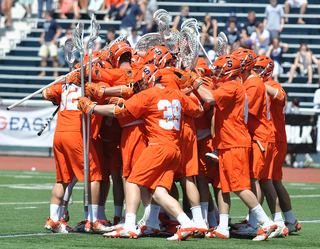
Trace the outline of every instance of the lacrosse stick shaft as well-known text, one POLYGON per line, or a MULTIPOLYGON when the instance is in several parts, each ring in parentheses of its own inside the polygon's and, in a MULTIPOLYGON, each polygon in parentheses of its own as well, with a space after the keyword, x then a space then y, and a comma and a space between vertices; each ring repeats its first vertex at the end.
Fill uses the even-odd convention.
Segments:
MULTIPOLYGON (((90 114, 87 114, 87 140, 86 138, 87 142, 87 147, 86 151, 87 155, 87 164, 89 168, 89 147, 90 131, 90 114)), ((89 79, 88 77, 89 85, 91 82, 92 74, 91 70, 92 72, 92 63, 91 65, 92 57, 92 46, 90 46, 89 51, 89 79)), ((90 100, 90 97, 89 98, 90 100)))
POLYGON ((57 79, 46 86, 38 90, 22 99, 11 105, 6 108, 8 111, 15 107, 16 106, 22 103, 31 98, 40 93, 42 93, 42 91, 57 83, 64 81, 65 77, 66 76, 62 76, 58 78, 57 79))
MULTIPOLYGON (((84 205, 88 207, 88 165, 86 149, 86 121, 85 114, 83 111, 82 115, 82 119, 83 137, 83 146, 84 166, 84 205)), ((81 96, 84 97, 84 77, 83 64, 83 60, 84 54, 83 56, 83 51, 84 50, 80 51, 81 70, 81 96)))
POLYGON ((210 63, 211 66, 213 62, 211 61, 203 46, 199 40, 199 44, 203 52, 209 61, 210 63))
MULTIPOLYGON (((66 78, 70 73, 66 74, 68 75, 64 75, 59 77, 54 81, 50 83, 44 87, 38 90, 22 99, 11 105, 6 108, 8 111, 24 102, 29 99, 40 93, 42 93, 42 91, 57 83, 62 82, 64 82, 66 78)), ((97 57, 92 60, 92 63, 96 62, 96 61, 100 59, 97 57)), ((72 72, 75 72, 81 70, 79 69, 77 69, 72 72)), ((82 66, 81 68, 84 66, 82 64, 82 66)), ((87 65, 89 63, 88 61, 87 65)))
POLYGON ((53 119, 58 111, 60 107, 60 105, 59 105, 47 121, 44 125, 42 129, 36 134, 39 136, 41 136, 43 132, 49 124, 53 119))

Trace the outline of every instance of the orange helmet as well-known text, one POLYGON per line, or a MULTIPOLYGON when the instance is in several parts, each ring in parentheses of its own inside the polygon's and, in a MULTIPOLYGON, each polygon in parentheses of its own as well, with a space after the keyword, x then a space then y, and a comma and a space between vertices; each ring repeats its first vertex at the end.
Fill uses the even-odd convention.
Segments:
POLYGON ((241 61, 242 73, 247 70, 250 70, 255 64, 256 59, 256 55, 254 51, 249 49, 237 49, 231 54, 236 57, 241 61))
POLYGON ((108 54, 106 60, 111 63, 111 64, 114 68, 118 68, 119 66, 120 57, 125 54, 127 53, 128 57, 128 60, 131 62, 133 51, 132 47, 131 47, 123 41, 120 42, 115 44, 111 46, 109 50, 108 49, 108 54))
MULTIPOLYGON (((89 62, 89 51, 85 56, 83 60, 83 63, 84 65, 89 62)), ((96 51, 93 51, 92 54, 92 59, 97 58, 95 57, 100 57, 100 52, 96 51)), ((74 67, 76 68, 74 69, 77 69, 81 67, 81 62, 77 62, 79 63, 76 63, 74 67)))
MULTIPOLYGON (((96 51, 92 51, 92 59, 93 59, 100 56, 100 52, 96 51)), ((89 52, 85 55, 84 59, 84 63, 90 62, 89 61, 89 52)))
POLYGON ((148 50, 145 55, 144 60, 145 64, 153 64, 160 68, 161 69, 165 66, 166 62, 172 59, 172 55, 169 52, 166 47, 162 46, 157 46, 148 50))
POLYGON ((217 80, 221 81, 225 81, 229 79, 230 77, 235 76, 239 76, 241 72, 241 63, 239 59, 234 56, 230 55, 221 55, 212 65, 214 68, 214 76, 217 80))
POLYGON ((156 80, 160 79, 161 75, 160 71, 155 65, 151 64, 146 64, 148 65, 143 65, 143 66, 139 68, 135 74, 134 78, 134 82, 133 89, 135 93, 139 92, 146 89, 153 87, 156 80))
POLYGON ((269 57, 264 55, 258 55, 257 58, 256 62, 252 70, 263 78, 264 81, 268 80, 268 78, 272 75, 274 68, 274 64, 273 60, 269 57))

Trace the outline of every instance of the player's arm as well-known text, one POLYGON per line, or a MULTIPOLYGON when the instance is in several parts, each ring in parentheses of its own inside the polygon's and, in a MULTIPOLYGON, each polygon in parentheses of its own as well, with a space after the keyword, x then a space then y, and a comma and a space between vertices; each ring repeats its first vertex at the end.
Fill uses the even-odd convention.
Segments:
POLYGON ((110 87, 99 86, 99 85, 92 83, 87 83, 85 86, 85 95, 87 96, 96 98, 98 100, 102 99, 103 96, 118 96, 122 97, 127 98, 131 97, 134 94, 132 82, 127 85, 118 86, 110 87))
POLYGON ((273 87, 265 83, 265 86, 268 94, 274 101, 279 102, 283 102, 285 99, 285 92, 281 89, 273 87))
POLYGON ((120 98, 118 98, 110 99, 107 105, 98 105, 87 98, 85 97, 79 97, 78 99, 78 103, 77 108, 87 114, 91 114, 96 113, 101 114, 105 116, 109 116, 113 117, 122 118, 131 115, 130 113, 124 104, 124 99, 120 98))
POLYGON ((211 92, 212 90, 209 89, 201 85, 197 88, 197 91, 198 93, 205 102, 211 105, 215 105, 216 103, 216 102, 211 92))

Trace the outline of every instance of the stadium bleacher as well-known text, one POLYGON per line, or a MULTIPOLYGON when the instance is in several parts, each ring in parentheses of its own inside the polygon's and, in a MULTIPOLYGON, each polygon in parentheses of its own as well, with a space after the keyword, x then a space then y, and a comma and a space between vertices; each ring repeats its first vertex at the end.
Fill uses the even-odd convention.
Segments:
MULTIPOLYGON (((15 34, 1 31, 2 39, 6 39, 6 47, 0 47, 0 95, 3 100, 3 105, 9 105, 48 84, 55 79, 52 75, 54 70, 50 59, 48 59, 47 76, 39 78, 38 75, 42 69, 40 65, 41 58, 37 55, 39 48, 39 38, 43 29, 37 27, 37 19, 29 19, 28 23, 24 24, 16 18, 13 24, 15 30, 15 34)), ((212 17, 218 20, 219 33, 223 29, 231 11, 237 12, 237 19, 240 23, 244 23, 247 19, 247 12, 253 9, 256 13, 256 19, 262 21, 264 17, 265 6, 269 4, 269 0, 234 0, 216 1, 196 0, 158 1, 159 8, 163 8, 170 12, 173 17, 180 13, 179 9, 181 5, 186 5, 190 6, 190 16, 196 18, 200 23, 206 13, 210 13, 212 17)), ((306 13, 303 18, 306 23, 305 25, 300 25, 296 24, 299 14, 299 9, 295 8, 290 10, 289 19, 290 23, 285 25, 280 37, 282 41, 288 43, 290 47, 287 53, 284 54, 284 64, 283 62, 284 73, 279 77, 280 83, 285 82, 288 78, 287 74, 292 64, 301 42, 307 43, 309 47, 317 58, 320 59, 320 20, 319 16, 320 10, 320 4, 315 0, 310 0, 306 13)), ((289 100, 293 97, 299 97, 301 100, 301 107, 312 108, 313 95, 318 86, 319 76, 317 72, 316 65, 313 65, 314 71, 313 80, 313 84, 306 85, 307 77, 295 77, 292 84, 282 84, 289 96, 289 100)), ((108 27, 114 27, 119 31, 120 21, 107 22, 103 21, 104 12, 98 11, 96 14, 101 27, 100 35, 104 41, 108 27)), ((63 29, 63 34, 67 28, 75 21, 71 18, 69 19, 57 19, 63 29)), ((36 103, 41 106, 44 102, 40 94, 33 98, 33 100, 39 100, 30 102, 30 106, 36 103)), ((85 25, 85 31, 90 26, 90 20, 85 13, 81 13, 87 18, 80 21, 85 25)), ((64 74, 68 72, 68 68, 59 68, 58 71, 60 75, 64 74)), ((58 17, 59 11, 55 11, 55 17, 58 17)))

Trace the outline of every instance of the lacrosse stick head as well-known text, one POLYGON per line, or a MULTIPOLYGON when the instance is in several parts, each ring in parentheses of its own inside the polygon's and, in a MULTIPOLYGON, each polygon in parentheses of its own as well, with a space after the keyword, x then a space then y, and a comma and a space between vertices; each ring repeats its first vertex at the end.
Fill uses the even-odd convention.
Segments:
POLYGON ((220 38, 218 35, 217 40, 214 47, 214 51, 216 52, 216 56, 219 57, 222 55, 228 54, 227 53, 227 51, 228 41, 225 41, 221 36, 220 38))
POLYGON ((75 55, 74 54, 77 50, 74 45, 73 42, 72 38, 68 38, 65 42, 64 47, 63 45, 64 55, 65 60, 68 64, 70 69, 71 68, 72 68, 74 64, 75 59, 75 55))
POLYGON ((138 51, 143 51, 145 52, 152 48, 157 46, 161 46, 163 42, 161 35, 158 33, 150 33, 143 35, 138 41, 136 44, 134 49, 138 51))
POLYGON ((146 89, 153 87, 156 81, 161 79, 161 75, 160 71, 155 65, 151 64, 146 64, 148 65, 144 65, 138 69, 134 76, 134 80, 133 89, 135 93, 139 92, 146 89))
POLYGON ((190 18, 188 19, 181 24, 181 28, 182 30, 186 27, 190 29, 191 32, 198 36, 200 36, 200 34, 198 30, 199 28, 197 21, 195 18, 190 18))
POLYGON ((158 9, 154 14, 154 19, 157 23, 159 28, 159 31, 164 43, 166 43, 166 41, 164 37, 165 33, 169 31, 170 28, 169 23, 171 18, 169 13, 165 10, 163 9, 158 9))
POLYGON ((81 22, 75 27, 77 28, 73 29, 72 35, 72 39, 73 43, 77 50, 81 53, 83 53, 84 47, 83 43, 84 27, 82 23, 81 22))
POLYGON ((179 53, 180 49, 179 48, 179 40, 180 38, 179 31, 175 29, 168 29, 170 30, 164 33, 165 45, 168 50, 171 54, 174 54, 179 53))
POLYGON ((94 14, 92 14, 91 21, 90 31, 90 35, 88 43, 88 47, 89 49, 92 48, 93 44, 94 41, 98 38, 100 31, 100 26, 94 14))
POLYGON ((161 69, 166 65, 166 63, 172 59, 172 55, 171 55, 166 47, 162 46, 158 46, 153 48, 152 48, 147 51, 144 57, 144 60, 145 64, 153 64, 161 69))
POLYGON ((199 46, 199 42, 198 37, 195 36, 191 28, 187 27, 183 27, 185 28, 180 32, 180 53, 183 62, 186 67, 191 70, 194 69, 197 63, 198 58, 199 46))
POLYGON ((131 64, 132 53, 133 55, 133 50, 126 42, 123 41, 113 44, 108 51, 107 57, 106 59, 114 68, 118 68, 119 66, 120 58, 126 54, 127 57, 128 55, 128 60, 131 64))
POLYGON ((157 23, 158 24, 160 33, 164 33, 162 32, 169 30, 170 14, 166 10, 162 9, 158 9, 154 14, 154 19, 157 23))
POLYGON ((235 77, 240 75, 241 73, 241 64, 240 60, 236 57, 232 55, 221 55, 212 65, 214 68, 214 78, 219 81, 224 82, 230 80, 231 77, 235 77))
POLYGON ((105 46, 102 50, 108 50, 115 44, 123 41, 123 42, 127 43, 127 36, 121 34, 118 38, 115 39, 105 46))
POLYGON ((256 61, 256 56, 255 51, 248 49, 237 49, 231 54, 236 57, 241 61, 241 65, 243 73, 244 71, 251 70, 254 65, 255 65, 256 61))
POLYGON ((253 66, 252 70, 256 73, 263 78, 264 81, 268 80, 271 75, 272 75, 274 68, 274 64, 273 60, 269 57, 264 55, 258 55, 254 66, 253 66))

